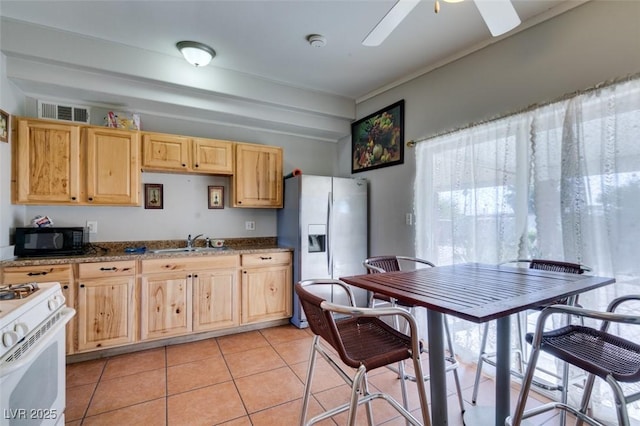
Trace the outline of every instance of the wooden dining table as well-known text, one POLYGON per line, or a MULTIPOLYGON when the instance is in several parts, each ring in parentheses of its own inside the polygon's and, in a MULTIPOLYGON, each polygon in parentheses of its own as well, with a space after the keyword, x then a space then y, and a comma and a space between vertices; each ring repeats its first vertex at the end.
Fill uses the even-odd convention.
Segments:
POLYGON ((443 327, 444 313, 476 323, 497 320, 497 348, 495 391, 495 410, 479 410, 475 406, 465 409, 465 422, 467 426, 504 425, 504 420, 510 413, 510 387, 511 315, 538 306, 552 303, 556 300, 586 292, 615 282, 612 278, 556 272, 502 265, 468 263, 405 271, 400 271, 340 277, 342 281, 354 286, 391 297, 405 304, 427 308, 427 326, 431 399, 432 425, 447 426, 447 398, 443 327))

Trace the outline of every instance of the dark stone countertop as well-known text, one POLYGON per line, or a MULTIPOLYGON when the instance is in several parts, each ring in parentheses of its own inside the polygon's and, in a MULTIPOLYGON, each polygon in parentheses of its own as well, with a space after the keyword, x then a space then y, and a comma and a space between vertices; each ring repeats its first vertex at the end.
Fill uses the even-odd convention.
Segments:
MULTIPOLYGON (((290 247, 277 246, 277 238, 273 237, 247 238, 225 239, 225 244, 222 248, 210 249, 206 251, 196 251, 151 253, 152 250, 172 248, 180 248, 185 246, 185 240, 164 240, 117 242, 102 242, 89 244, 87 253, 82 255, 70 256, 18 258, 0 262, 0 267, 36 266, 41 265, 64 264, 152 259, 159 258, 191 257, 206 256, 231 255, 262 253, 278 251, 292 251, 290 247), (144 246, 148 248, 145 253, 126 253, 124 248, 135 248, 144 246)), ((196 248, 204 248, 204 240, 197 240, 196 248)))

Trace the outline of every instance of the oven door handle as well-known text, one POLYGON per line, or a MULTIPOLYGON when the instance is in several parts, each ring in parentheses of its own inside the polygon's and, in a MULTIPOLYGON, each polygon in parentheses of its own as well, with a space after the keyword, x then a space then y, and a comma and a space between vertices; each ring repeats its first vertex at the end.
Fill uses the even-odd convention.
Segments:
MULTIPOLYGON (((67 307, 62 307, 61 312, 62 316, 51 328, 47 330, 45 335, 32 346, 28 350, 25 356, 11 362, 6 362, 6 358, 10 357, 18 348, 19 344, 16 346, 0 360, 0 378, 4 377, 16 371, 32 362, 39 356, 41 352, 53 339, 57 337, 57 333, 66 326, 66 325, 76 313, 75 309, 67 307)), ((23 341, 27 340, 40 328, 38 328, 24 338, 23 341)))

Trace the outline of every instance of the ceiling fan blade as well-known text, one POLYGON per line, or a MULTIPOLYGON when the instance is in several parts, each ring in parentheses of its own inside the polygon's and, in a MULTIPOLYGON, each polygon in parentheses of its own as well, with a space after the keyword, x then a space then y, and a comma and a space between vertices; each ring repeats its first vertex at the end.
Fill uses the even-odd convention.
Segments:
POLYGON ((376 46, 380 45, 411 11, 418 4, 419 0, 398 0, 397 2, 373 29, 369 33, 365 38, 362 43, 365 46, 376 46))
POLYGON ((510 0, 474 0, 475 4, 489 29, 493 37, 496 37, 505 33, 518 26, 522 22, 517 14, 517 13, 510 0))

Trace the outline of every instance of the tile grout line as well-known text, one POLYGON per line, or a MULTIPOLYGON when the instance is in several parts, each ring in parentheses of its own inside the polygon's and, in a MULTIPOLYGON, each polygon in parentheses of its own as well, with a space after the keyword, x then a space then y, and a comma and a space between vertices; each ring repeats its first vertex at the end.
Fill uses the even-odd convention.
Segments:
POLYGON ((167 346, 164 346, 165 368, 165 426, 169 425, 169 383, 168 368, 169 370, 168 359, 168 351, 167 346))
MULTIPOLYGON (((89 408, 97 391, 99 385, 102 379, 102 377, 106 369, 107 364, 110 358, 108 356, 105 361, 99 376, 87 405, 80 420, 80 425, 84 424, 86 418, 88 413, 89 408)), ((65 391, 66 393, 66 388, 65 391)))

